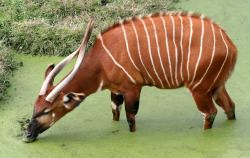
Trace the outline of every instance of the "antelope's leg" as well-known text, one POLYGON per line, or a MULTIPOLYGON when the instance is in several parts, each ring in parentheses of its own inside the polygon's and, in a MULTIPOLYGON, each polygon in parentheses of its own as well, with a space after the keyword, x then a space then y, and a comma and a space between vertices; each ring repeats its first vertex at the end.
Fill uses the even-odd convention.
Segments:
POLYGON ((236 119, 235 114, 235 105, 234 103, 228 94, 226 90, 224 85, 220 87, 214 91, 213 98, 217 105, 218 105, 223 109, 229 120, 234 120, 236 119))
POLYGON ((112 106, 113 118, 114 121, 119 121, 120 115, 120 113, 124 99, 122 94, 116 94, 111 92, 111 102, 112 106))
POLYGON ((212 96, 211 94, 207 94, 196 92, 192 92, 192 95, 194 99, 199 110, 200 111, 201 111, 204 117, 204 129, 208 129, 212 128, 213 123, 217 113, 217 110, 212 100, 212 96))
POLYGON ((128 125, 129 123, 130 132, 134 132, 136 130, 135 117, 138 111, 139 107, 139 103, 140 91, 139 92, 133 91, 134 92, 129 92, 124 94, 125 100, 125 107, 127 119, 128 125))

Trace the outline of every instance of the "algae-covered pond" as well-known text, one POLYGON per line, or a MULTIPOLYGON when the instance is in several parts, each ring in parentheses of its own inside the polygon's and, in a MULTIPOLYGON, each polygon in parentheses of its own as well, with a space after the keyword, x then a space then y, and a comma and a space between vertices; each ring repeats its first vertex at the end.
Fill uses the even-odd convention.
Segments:
MULTIPOLYGON (((12 86, 9 90, 9 97, 7 101, 0 103, 0 157, 4 158, 19 157, 109 157, 250 157, 250 126, 249 122, 250 118, 250 64, 249 41, 250 25, 249 10, 250 2, 246 0, 233 1, 233 0, 204 1, 194 0, 182 1, 176 6, 186 10, 190 10, 200 12, 211 17, 225 28, 237 47, 239 52, 238 59, 235 70, 227 84, 227 88, 230 95, 236 104, 236 121, 228 121, 219 107, 218 113, 212 130, 202 130, 203 122, 202 116, 197 109, 195 104, 185 88, 174 90, 160 90, 155 88, 145 87, 143 88, 140 101, 140 109, 137 118, 137 131, 130 134, 125 116, 124 107, 122 109, 121 118, 119 122, 113 122, 110 101, 110 92, 108 91, 97 93, 87 98, 80 106, 60 120, 51 128, 38 136, 38 141, 28 144, 22 142, 21 136, 27 120, 31 118, 33 111, 33 105, 43 82, 44 72, 48 64, 53 62, 57 63, 63 58, 53 57, 34 57, 21 55, 17 55, 16 59, 23 62, 23 66, 18 69, 14 74, 11 80, 12 86)), ((57 78, 58 81, 73 68, 73 61, 57 78)))

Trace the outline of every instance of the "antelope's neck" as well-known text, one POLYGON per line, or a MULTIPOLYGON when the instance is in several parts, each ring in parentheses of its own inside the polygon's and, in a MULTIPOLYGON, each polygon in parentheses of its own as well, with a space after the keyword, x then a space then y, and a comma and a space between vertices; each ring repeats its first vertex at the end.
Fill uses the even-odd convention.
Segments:
POLYGON ((96 57, 96 54, 90 50, 85 56, 80 68, 75 76, 64 89, 63 92, 66 93, 72 92, 77 93, 83 93, 87 96, 98 91, 101 91, 103 87, 104 80, 103 78, 103 74, 101 70, 101 63, 100 61, 101 57, 96 57), (101 87, 100 89, 100 85, 101 83, 101 87))

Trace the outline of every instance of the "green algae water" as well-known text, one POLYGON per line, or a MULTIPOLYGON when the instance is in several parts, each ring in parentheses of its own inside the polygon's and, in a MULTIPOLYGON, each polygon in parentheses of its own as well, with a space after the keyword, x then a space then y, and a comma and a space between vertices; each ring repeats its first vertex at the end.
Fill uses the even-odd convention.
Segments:
MULTIPOLYGON (((192 98, 185 88, 173 90, 161 90, 150 87, 144 87, 141 94, 140 107, 137 119, 137 131, 130 134, 123 106, 121 114, 121 118, 119 122, 112 121, 110 94, 107 90, 90 96, 78 107, 59 121, 48 130, 38 136, 38 140, 32 143, 28 144, 22 142, 22 135, 24 131, 26 123, 31 117, 33 112, 33 105, 42 85, 45 70, 49 64, 53 62, 57 63, 63 59, 55 57, 35 57, 20 55, 16 56, 16 59, 23 62, 23 66, 18 69, 15 73, 11 80, 12 86, 9 90, 9 99, 4 102, 0 102, 0 158, 25 157, 107 157, 222 157, 250 157, 250 126, 249 122, 250 118, 250 81, 249 83, 250 66, 249 39, 250 27, 249 10, 250 2, 246 0, 232 1, 234 0, 220 0, 216 1, 212 0, 189 0, 187 1, 181 1, 176 7, 185 10, 190 10, 202 13, 212 18, 225 28, 238 49, 238 58, 235 70, 227 83, 227 88, 230 95, 236 105, 236 121, 228 121, 220 108, 218 108, 218 113, 212 130, 202 130, 203 124, 203 119, 192 98)), ((71 69, 75 65, 72 61, 57 77, 55 83, 61 80, 71 69)))

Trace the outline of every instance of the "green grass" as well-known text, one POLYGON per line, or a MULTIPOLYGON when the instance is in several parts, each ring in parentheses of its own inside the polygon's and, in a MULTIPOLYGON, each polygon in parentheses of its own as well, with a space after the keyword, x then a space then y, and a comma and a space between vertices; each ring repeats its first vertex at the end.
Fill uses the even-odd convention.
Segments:
POLYGON ((34 55, 46 55, 65 56, 76 50, 79 46, 82 40, 86 26, 91 19, 93 19, 95 28, 93 32, 88 45, 88 49, 92 46, 95 40, 95 35, 106 28, 111 24, 115 23, 127 17, 174 9, 174 4, 176 0, 125 0, 93 0, 89 1, 81 0, 0 0, 0 28, 1 52, 0 56, 3 60, 0 61, 0 101, 6 93, 7 89, 10 85, 8 75, 15 66, 12 58, 13 52, 18 53, 34 55))
POLYGON ((9 76, 13 73, 11 72, 17 68, 17 66, 16 62, 13 58, 13 54, 11 49, 3 46, 0 40, 0 101, 4 99, 7 93, 7 88, 10 87, 9 76))
POLYGON ((173 0, 130 0, 132 1, 124 0, 93 0, 89 1, 81 0, 62 0, 64 1, 55 0, 0 0, 0 39, 4 39, 4 45, 9 46, 19 53, 22 53, 36 55, 49 55, 64 56, 69 54, 76 50, 82 40, 85 29, 90 19, 94 19, 95 28, 89 43, 88 48, 92 46, 94 42, 96 34, 113 23, 115 23, 127 17, 174 9, 173 0))

